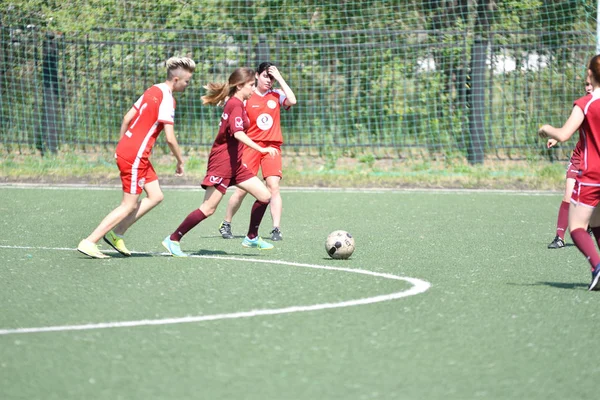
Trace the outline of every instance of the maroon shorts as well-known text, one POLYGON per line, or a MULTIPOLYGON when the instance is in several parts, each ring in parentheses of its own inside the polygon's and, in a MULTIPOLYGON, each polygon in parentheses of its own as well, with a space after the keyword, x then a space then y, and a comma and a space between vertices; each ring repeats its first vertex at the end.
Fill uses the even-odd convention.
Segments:
POLYGON ((600 185, 598 186, 586 184, 583 184, 576 180, 571 199, 571 202, 577 205, 581 205, 594 208, 600 203, 600 185))
POLYGON ((238 168, 232 177, 227 178, 219 176, 211 171, 208 171, 201 184, 204 189, 213 186, 221 193, 225 194, 229 186, 237 185, 239 183, 243 182, 256 176, 246 166, 242 164, 238 168))

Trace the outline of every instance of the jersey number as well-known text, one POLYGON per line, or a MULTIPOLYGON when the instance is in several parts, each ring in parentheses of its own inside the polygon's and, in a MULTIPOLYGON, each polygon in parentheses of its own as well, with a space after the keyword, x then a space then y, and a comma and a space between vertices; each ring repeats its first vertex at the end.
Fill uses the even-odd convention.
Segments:
POLYGON ((126 133, 127 136, 131 138, 132 134, 130 130, 133 129, 139 120, 143 113, 143 112, 147 106, 147 103, 143 103, 139 110, 139 114, 135 121, 134 121, 132 125, 131 125, 126 133))

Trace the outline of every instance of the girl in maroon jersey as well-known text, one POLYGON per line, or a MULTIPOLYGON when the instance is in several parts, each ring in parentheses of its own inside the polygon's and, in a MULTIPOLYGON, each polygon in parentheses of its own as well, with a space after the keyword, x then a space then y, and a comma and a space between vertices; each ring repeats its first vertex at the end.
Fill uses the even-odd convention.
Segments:
POLYGON ((600 247, 600 213, 596 210, 600 200, 600 55, 596 55, 590 61, 587 73, 593 88, 592 93, 576 100, 570 116, 562 127, 558 128, 548 125, 543 125, 538 132, 540 137, 554 139, 560 142, 568 140, 579 129, 583 154, 579 172, 576 179, 571 199, 568 224, 573 242, 591 264, 592 280, 587 290, 600 290, 600 256, 592 238, 587 234, 586 227, 590 226, 598 244, 600 247))
POLYGON ((225 103, 219 126, 219 130, 209 156, 206 175, 201 185, 206 190, 203 203, 195 210, 190 213, 173 233, 165 238, 162 243, 172 256, 187 257, 180 247, 180 241, 183 236, 202 221, 214 213, 229 186, 234 185, 246 191, 256 198, 251 213, 250 223, 247 235, 242 242, 242 246, 256 248, 263 250, 272 249, 273 245, 262 240, 258 235, 258 229, 272 195, 263 183, 242 161, 242 155, 245 145, 263 154, 277 155, 278 149, 271 147, 262 147, 249 138, 246 133, 249 126, 249 120, 243 103, 252 95, 255 85, 255 71, 250 68, 238 68, 230 76, 227 83, 211 83, 206 86, 207 94, 201 98, 204 104, 217 105, 225 103))
MULTIPOLYGON (((569 207, 571 197, 575 183, 575 180, 580 168, 582 152, 582 142, 578 141, 572 153, 566 172, 566 181, 564 195, 558 212, 556 234, 555 238, 548 246, 549 249, 554 249, 563 248, 565 245, 564 238, 568 224, 569 207)), ((589 77, 585 81, 585 92, 590 95, 593 89, 589 77)), ((547 142, 547 148, 551 148, 559 142, 555 139, 550 138, 547 142)), ((590 230, 588 228, 588 233, 592 234, 590 230)))
MULTIPOLYGON (((248 136, 262 146, 270 146, 280 149, 284 141, 280 125, 280 108, 289 109, 296 104, 296 96, 282 76, 277 67, 269 62, 263 62, 257 68, 256 79, 257 85, 253 94, 245 105, 250 121, 248 136), (273 89, 273 83, 278 82, 281 89, 273 89)), ((275 241, 282 240, 283 236, 280 227, 283 206, 280 191, 280 181, 282 177, 282 162, 281 153, 274 157, 246 149, 243 158, 244 163, 257 175, 260 168, 265 182, 271 194, 270 208, 273 225, 270 238, 275 241)), ((230 198, 227 206, 225 218, 221 224, 219 231, 223 238, 228 239, 234 238, 231 229, 231 221, 246 196, 246 192, 238 188, 230 198)))

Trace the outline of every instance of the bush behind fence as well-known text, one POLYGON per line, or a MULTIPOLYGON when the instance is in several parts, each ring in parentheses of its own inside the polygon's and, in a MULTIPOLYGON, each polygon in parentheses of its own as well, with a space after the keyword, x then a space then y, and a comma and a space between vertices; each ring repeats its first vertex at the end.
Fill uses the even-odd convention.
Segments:
MULTIPOLYGON (((19 147, 31 150, 54 151, 60 148, 97 149, 100 145, 111 149, 118 139, 121 118, 146 87, 165 80, 164 61, 172 55, 188 55, 199 63, 191 86, 183 95, 177 95, 176 130, 181 144, 188 148, 207 148, 212 144, 220 114, 219 108, 201 106, 202 86, 211 81, 223 81, 237 66, 254 66, 265 59, 275 62, 298 97, 299 104, 281 117, 288 149, 325 153, 334 148, 347 153, 384 151, 392 157, 418 156, 426 158, 446 158, 467 157, 473 126, 472 59, 473 34, 468 31, 428 30, 391 30, 379 29, 291 31, 256 36, 250 31, 101 29, 83 34, 55 34, 33 28, 1 27, 0 86, 2 90, 0 129, 4 148, 19 147)), ((497 31, 491 33, 485 48, 486 67, 481 82, 484 98, 481 106, 485 153, 489 157, 522 159, 556 156, 546 150, 535 134, 540 123, 561 124, 568 115, 572 101, 582 95, 585 66, 594 49, 586 32, 497 31), (550 51, 542 44, 552 34, 555 44, 550 51)))

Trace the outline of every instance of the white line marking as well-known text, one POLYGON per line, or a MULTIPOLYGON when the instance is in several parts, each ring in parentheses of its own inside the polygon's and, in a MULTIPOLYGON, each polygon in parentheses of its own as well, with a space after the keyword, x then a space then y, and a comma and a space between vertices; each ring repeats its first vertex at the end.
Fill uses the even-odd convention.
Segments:
MULTIPOLYGON (((38 327, 7 329, 0 329, 0 335, 68 331, 75 331, 101 329, 189 323, 227 319, 247 318, 259 316, 323 310, 370 304, 416 295, 426 291, 432 286, 429 282, 415 278, 398 276, 393 274, 382 273, 360 269, 356 269, 299 263, 276 260, 248 259, 244 258, 223 256, 192 255, 189 257, 238 261, 255 263, 276 264, 307 268, 353 273, 394 280, 404 281, 413 285, 410 289, 389 294, 333 303, 325 303, 303 306, 293 306, 275 309, 264 309, 230 313, 149 320, 122 321, 72 325, 38 327)), ((55 250, 64 251, 77 251, 74 249, 68 248, 33 247, 25 246, 0 246, 3 249, 55 250)), ((143 252, 133 252, 134 254, 167 255, 167 253, 143 252)), ((93 259, 88 262, 98 262, 93 259)))
MULTIPOLYGON (((337 193, 367 193, 371 194, 394 193, 450 194, 502 194, 532 196, 554 196, 562 193, 562 191, 550 190, 526 190, 492 189, 432 188, 346 188, 324 187, 281 187, 280 190, 287 193, 314 193, 318 192, 337 193)), ((57 190, 97 190, 101 191, 114 190, 121 190, 121 185, 104 185, 70 184, 20 183, 0 182, 0 189, 34 189, 57 190)), ((166 190, 189 191, 203 191, 202 187, 191 185, 161 185, 162 189, 166 190)), ((233 191, 236 187, 230 187, 229 190, 233 191)))

